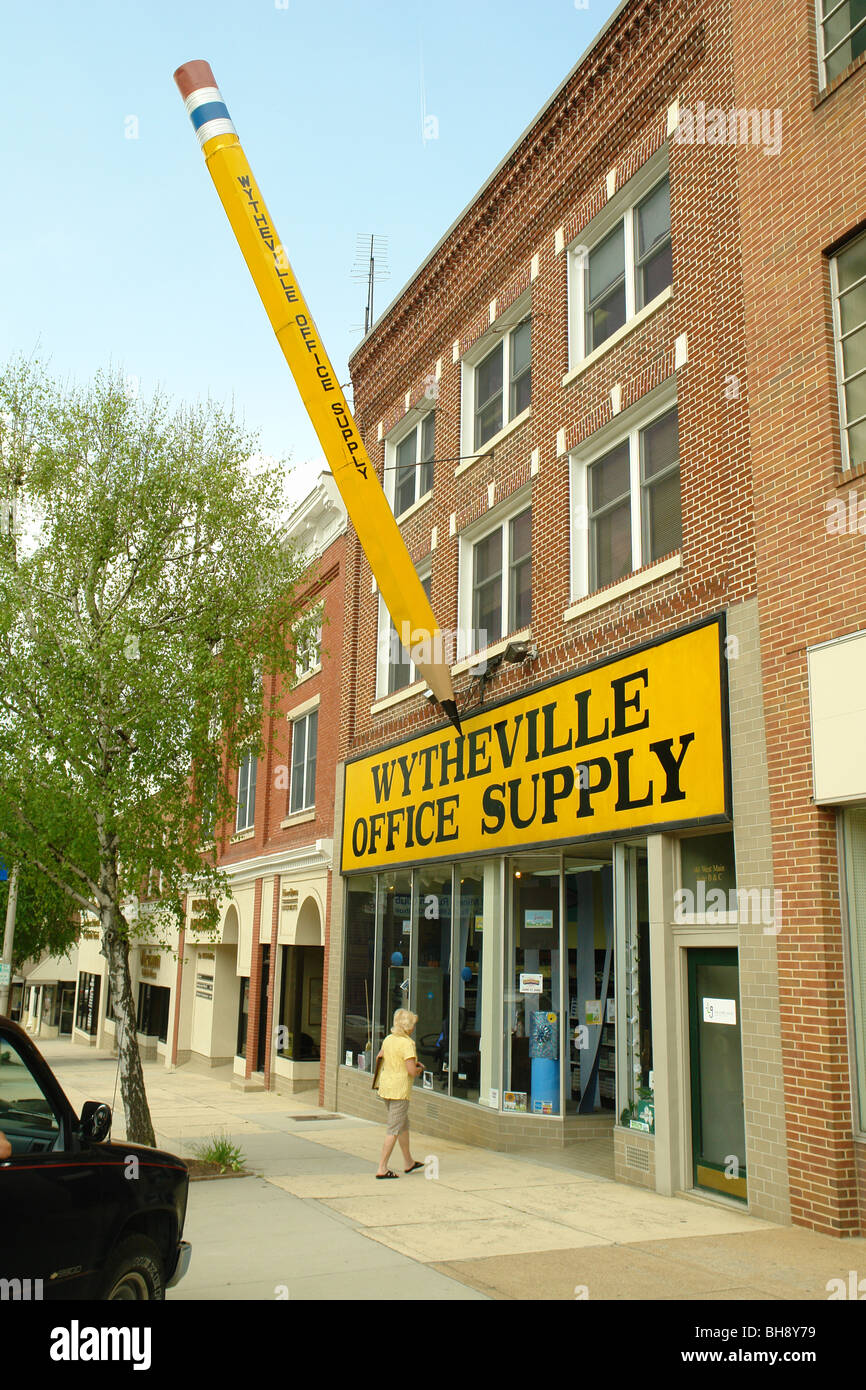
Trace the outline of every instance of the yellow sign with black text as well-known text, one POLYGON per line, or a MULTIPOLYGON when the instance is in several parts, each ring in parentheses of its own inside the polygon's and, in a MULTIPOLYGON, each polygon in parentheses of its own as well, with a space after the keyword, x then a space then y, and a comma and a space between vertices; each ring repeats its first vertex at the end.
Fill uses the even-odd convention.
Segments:
POLYGON ((730 817, 726 688, 721 620, 715 619, 462 719, 463 733, 440 729, 346 764, 342 859, 343 872, 399 865, 699 823, 717 823, 730 817))

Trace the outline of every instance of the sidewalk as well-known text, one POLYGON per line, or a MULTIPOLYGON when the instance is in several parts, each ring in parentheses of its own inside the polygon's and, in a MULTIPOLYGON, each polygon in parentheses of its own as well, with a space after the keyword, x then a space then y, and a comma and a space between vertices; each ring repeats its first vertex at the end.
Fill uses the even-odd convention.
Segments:
MULTIPOLYGON (((314 1091, 303 1098, 231 1090, 229 1067, 204 1073, 185 1068, 169 1074, 161 1064, 145 1063, 145 1078, 158 1143, 181 1154, 212 1133, 226 1132, 241 1147, 256 1178, 192 1183, 187 1228, 195 1253, 190 1274, 169 1297, 182 1298, 441 1299, 572 1299, 825 1300, 827 1280, 866 1270, 866 1239, 842 1241, 764 1222, 713 1201, 666 1197, 579 1171, 579 1148, 571 1152, 571 1167, 537 1158, 516 1157, 412 1133, 413 1153, 427 1168, 397 1182, 378 1183, 373 1176, 383 1137, 383 1127, 318 1110, 314 1091)), ((48 1042, 42 1049, 76 1108, 86 1099, 112 1100, 116 1062, 65 1042, 48 1042)), ((113 1136, 123 1135, 122 1110, 118 1105, 113 1136)))

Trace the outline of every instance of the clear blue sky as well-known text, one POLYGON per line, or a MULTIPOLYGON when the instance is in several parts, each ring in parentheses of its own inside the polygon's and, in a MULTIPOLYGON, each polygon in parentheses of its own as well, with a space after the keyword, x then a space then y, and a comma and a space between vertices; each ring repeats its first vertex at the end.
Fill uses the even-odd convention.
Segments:
POLYGON ((3 282, 0 297, 0 359, 38 347, 57 374, 84 380, 109 362, 138 378, 145 393, 158 383, 177 399, 212 398, 235 407, 267 453, 293 456, 292 494, 302 496, 323 464, 319 447, 237 249, 171 76, 176 66, 197 57, 209 60, 341 381, 361 333, 366 286, 352 277, 358 233, 387 237, 391 277, 377 286, 376 313, 385 308, 569 71, 616 7, 616 0, 535 0, 234 0, 42 1, 4 6, 0 75, 5 214, 0 223, 3 282), (426 112, 438 121, 438 139, 422 139, 422 65, 426 112))

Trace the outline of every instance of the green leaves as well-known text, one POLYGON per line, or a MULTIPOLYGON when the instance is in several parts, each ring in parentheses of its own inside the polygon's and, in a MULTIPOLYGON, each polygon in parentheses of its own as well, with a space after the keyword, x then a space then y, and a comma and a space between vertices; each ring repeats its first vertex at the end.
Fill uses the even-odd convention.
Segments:
POLYGON ((100 865, 108 852, 118 865, 117 905, 139 895, 150 870, 161 873, 163 904, 176 917, 192 875, 208 894, 224 887, 220 874, 199 854, 201 813, 215 800, 218 817, 231 812, 231 769, 249 745, 261 752, 262 719, 269 710, 274 673, 291 678, 295 661, 293 627, 301 614, 295 592, 304 563, 281 539, 285 475, 282 465, 250 467, 256 441, 212 403, 175 409, 161 396, 148 401, 130 396, 120 375, 102 374, 86 388, 59 386, 36 363, 17 361, 0 375, 0 499, 15 500, 20 520, 18 536, 0 536, 0 855, 36 866, 65 887, 78 905, 98 910, 109 892, 100 865))

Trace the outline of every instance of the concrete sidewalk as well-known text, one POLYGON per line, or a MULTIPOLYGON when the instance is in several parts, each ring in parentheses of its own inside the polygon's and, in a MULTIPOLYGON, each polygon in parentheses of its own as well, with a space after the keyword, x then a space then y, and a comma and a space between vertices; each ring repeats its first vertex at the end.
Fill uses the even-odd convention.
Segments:
MULTIPOLYGON (((569 1151, 570 1164, 507 1155, 413 1133, 412 1151, 427 1167, 411 1176, 402 1175, 399 1150, 395 1150, 400 1181, 381 1183, 374 1176, 384 1129, 365 1121, 319 1110, 312 1092, 305 1099, 232 1090, 230 1069, 166 1071, 161 1064, 144 1064, 147 1089, 158 1143, 184 1155, 208 1135, 226 1133, 241 1147, 256 1177, 192 1183, 187 1229, 196 1251, 190 1273, 170 1298, 426 1299, 503 1299, 824 1300, 828 1279, 848 1279, 849 1269, 866 1272, 866 1239, 842 1241, 757 1220, 732 1207, 691 1197, 667 1198, 580 1170, 580 1147, 569 1151)), ((115 1062, 65 1042, 48 1042, 42 1049, 75 1106, 87 1099, 112 1100, 115 1062)), ((118 1106, 114 1138, 123 1136, 122 1112, 118 1106)))

